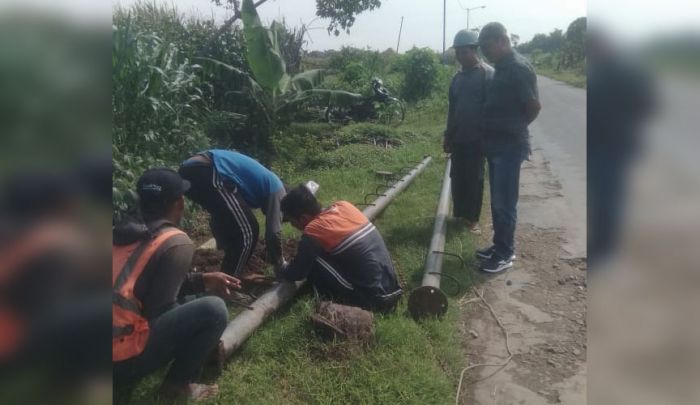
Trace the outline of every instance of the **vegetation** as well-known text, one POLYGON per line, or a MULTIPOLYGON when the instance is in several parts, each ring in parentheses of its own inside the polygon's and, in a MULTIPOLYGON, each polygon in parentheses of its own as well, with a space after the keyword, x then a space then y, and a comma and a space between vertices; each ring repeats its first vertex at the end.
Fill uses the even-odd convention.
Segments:
MULTIPOLYGON (((441 155, 440 140, 446 113, 448 84, 454 69, 437 64, 437 54, 427 49, 415 49, 404 54, 347 48, 299 59, 299 72, 290 72, 288 62, 294 53, 283 50, 299 45, 299 34, 281 24, 263 27, 247 1, 242 4, 243 28, 222 32, 213 22, 182 19, 174 9, 138 4, 126 10, 115 9, 113 58, 114 162, 114 198, 117 209, 128 208, 135 179, 147 167, 158 164, 174 167, 191 152, 215 146, 240 149, 265 162, 290 185, 312 179, 322 185, 318 196, 324 204, 340 199, 360 203, 383 182, 374 171, 395 171, 414 166, 427 153, 436 158, 427 169, 375 222, 387 242, 406 293, 420 283, 445 161, 441 155), (411 100, 406 121, 396 128, 369 122, 338 126, 314 120, 314 109, 343 98, 332 95, 354 90, 367 95, 372 76, 379 76, 393 93, 411 100), (311 62, 316 69, 304 70, 311 62), (280 40, 296 35, 294 41, 280 40)), ((395 314, 377 317, 377 342, 367 351, 355 350, 340 343, 323 343, 314 336, 307 320, 314 298, 305 293, 267 322, 230 361, 218 382, 222 393, 211 403, 444 403, 452 401, 460 368, 464 366, 457 326, 456 295, 451 298, 451 309, 443 319, 415 322, 406 315, 406 299, 395 314)), ((116 403, 149 403, 163 372, 143 380, 129 398, 119 395, 116 403)), ((475 248, 472 234, 455 231, 451 223, 446 249, 463 254, 475 248)), ((458 279, 463 291, 471 282, 471 272, 448 258, 442 271, 458 279)), ((189 229, 201 226, 202 216, 189 214, 189 229)), ((285 226, 285 237, 299 237, 295 230, 285 226)), ((444 290, 457 292, 453 283, 444 290)))
POLYGON ((585 87, 586 83, 585 68, 585 49, 586 17, 581 17, 571 22, 565 34, 559 28, 548 34, 536 34, 531 41, 519 45, 515 48, 520 52, 529 56, 538 73, 563 81, 578 87, 585 87))

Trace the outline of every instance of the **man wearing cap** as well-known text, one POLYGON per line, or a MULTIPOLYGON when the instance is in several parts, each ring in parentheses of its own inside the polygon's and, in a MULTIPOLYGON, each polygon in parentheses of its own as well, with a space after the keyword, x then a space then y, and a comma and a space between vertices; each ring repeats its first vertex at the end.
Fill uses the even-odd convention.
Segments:
POLYGON ((280 202, 285 193, 284 185, 277 176, 254 159, 238 152, 226 150, 213 149, 196 154, 183 162, 179 170, 180 175, 193 185, 185 195, 210 213, 210 227, 219 249, 223 249, 225 254, 221 267, 222 271, 235 276, 239 275, 253 252, 258 241, 259 225, 251 209, 260 208, 266 217, 265 237, 268 262, 279 268, 284 262, 281 245, 281 217, 279 207, 280 202))
POLYGON ((306 278, 319 293, 341 303, 381 312, 388 312, 394 309, 402 294, 389 253, 381 236, 373 224, 355 207, 350 203, 345 201, 334 202, 330 207, 323 209, 311 191, 305 185, 299 185, 288 193, 282 200, 281 207, 285 220, 303 232, 296 255, 289 264, 282 267, 277 276, 288 281, 298 281, 306 278))
POLYGON ((444 151, 451 154, 452 165, 450 174, 451 180, 454 217, 466 219, 470 232, 480 234, 479 220, 482 206, 484 178, 484 159, 480 126, 486 90, 493 76, 493 68, 481 61, 478 55, 478 36, 475 32, 464 29, 456 34, 453 45, 456 57, 462 68, 453 78, 449 91, 449 103, 447 127, 444 133, 443 144, 444 151))
POLYGON ((159 393, 167 397, 178 396, 196 400, 214 396, 218 390, 217 385, 202 385, 193 383, 207 357, 217 346, 221 335, 227 324, 228 311, 223 300, 215 296, 206 296, 181 304, 177 304, 178 296, 209 292, 225 297, 240 286, 239 280, 224 273, 189 273, 195 246, 188 236, 177 227, 183 216, 184 208, 184 195, 191 185, 173 170, 165 168, 154 168, 146 171, 138 180, 137 187, 143 221, 127 220, 113 228, 113 294, 112 317, 113 333, 112 352, 115 387, 130 386, 146 375, 172 362, 159 393))
POLYGON ((511 48, 509 36, 504 26, 496 21, 482 27, 478 40, 481 51, 490 62, 494 63, 495 71, 492 81, 487 90, 481 125, 489 171, 492 220, 494 232, 493 245, 485 249, 477 250, 477 255, 482 261, 481 267, 483 271, 494 273, 499 272, 511 267, 514 253, 514 236, 516 227, 520 169, 522 161, 529 158, 530 148, 528 126, 537 116, 541 108, 539 100, 536 75, 533 68, 527 60, 511 48))

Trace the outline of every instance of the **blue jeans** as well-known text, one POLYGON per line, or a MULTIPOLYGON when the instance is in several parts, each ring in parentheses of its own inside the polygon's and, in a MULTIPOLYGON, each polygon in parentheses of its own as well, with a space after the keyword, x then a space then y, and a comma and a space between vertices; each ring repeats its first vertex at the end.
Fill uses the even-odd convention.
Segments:
POLYGON ((514 254, 514 237, 517 219, 517 205, 519 193, 519 180, 522 161, 526 159, 529 150, 527 145, 517 143, 511 144, 487 147, 486 152, 489 174, 492 219, 494 232, 493 241, 497 255, 501 258, 508 258, 514 254))
POLYGON ((211 350, 216 347, 227 324, 228 310, 223 300, 218 297, 208 296, 199 298, 178 306, 164 313, 149 323, 150 335, 144 351, 136 357, 122 361, 113 363, 113 369, 115 385, 132 385, 140 379, 173 361, 165 380, 170 383, 179 385, 192 382, 197 376, 211 350))

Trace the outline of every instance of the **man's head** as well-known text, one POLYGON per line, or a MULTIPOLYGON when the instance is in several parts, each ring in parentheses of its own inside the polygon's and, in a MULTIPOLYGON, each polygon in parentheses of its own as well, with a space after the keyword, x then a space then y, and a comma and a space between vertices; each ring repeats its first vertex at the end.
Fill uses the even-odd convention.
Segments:
POLYGON ((190 184, 187 180, 183 180, 177 172, 171 169, 162 167, 149 169, 142 174, 137 183, 137 192, 140 198, 140 205, 141 211, 146 221, 153 221, 159 219, 167 219, 178 224, 182 217, 184 210, 184 193, 190 188, 190 184))
POLYGON ((462 29, 455 36, 452 47, 454 48, 457 61, 460 63, 463 68, 468 68, 476 65, 479 59, 478 56, 478 35, 473 31, 462 29))
POLYGON ((509 37, 506 28, 500 23, 496 22, 492 22, 485 25, 481 30, 478 39, 479 45, 484 55, 490 62, 495 63, 499 61, 505 56, 511 52, 511 46, 509 37))
POLYGON ((296 229, 303 230, 308 223, 321 212, 321 205, 309 189, 305 185, 301 184, 288 192, 281 202, 281 209, 285 221, 289 221, 296 229))

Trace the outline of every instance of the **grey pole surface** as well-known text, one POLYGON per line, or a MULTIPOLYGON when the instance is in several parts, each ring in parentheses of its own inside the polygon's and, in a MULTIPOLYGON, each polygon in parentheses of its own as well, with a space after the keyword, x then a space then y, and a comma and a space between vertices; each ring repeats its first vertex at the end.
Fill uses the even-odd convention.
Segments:
POLYGON ((407 187, 416 176, 422 172, 432 159, 432 156, 427 156, 414 168, 405 176, 384 192, 385 195, 376 199, 372 205, 363 210, 363 213, 371 220, 375 218, 393 199, 407 187))
POLYGON ((443 3, 443 35, 442 64, 446 64, 445 57, 445 53, 446 47, 445 49, 446 43, 446 0, 444 0, 443 3))
MULTIPOLYGON (((260 296, 256 301, 251 304, 252 309, 243 311, 230 322, 221 336, 225 357, 227 358, 242 345, 271 314, 294 297, 305 283, 305 279, 294 283, 282 281, 260 296)), ((432 158, 428 156, 418 165, 386 191, 384 196, 380 197, 364 210, 363 214, 371 221, 399 194, 406 188, 419 173, 423 171, 432 158)))
POLYGON ((440 252, 444 251, 446 229, 447 225, 446 222, 450 209, 451 185, 450 177, 451 159, 449 159, 446 165, 440 197, 438 204, 430 247, 425 265, 424 276, 422 282, 422 286, 430 286, 438 288, 440 287, 442 263, 442 255, 438 253, 433 253, 436 251, 440 252))
POLYGON ((399 52, 399 48, 401 36, 402 29, 404 18, 402 15, 401 20, 400 29, 399 31, 397 43, 396 51, 397 55, 399 52))
POLYGON ((444 251, 446 235, 447 221, 450 212, 451 188, 450 172, 451 168, 451 159, 447 160, 446 166, 435 218, 433 233, 426 259, 421 287, 414 289, 410 294, 408 302, 408 309, 412 316, 416 319, 429 315, 443 315, 447 309, 447 298, 440 288, 442 264, 443 260, 442 254, 436 252, 444 251))

